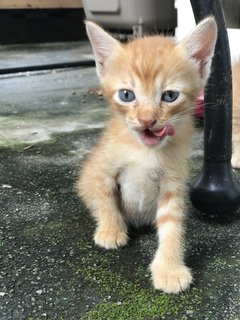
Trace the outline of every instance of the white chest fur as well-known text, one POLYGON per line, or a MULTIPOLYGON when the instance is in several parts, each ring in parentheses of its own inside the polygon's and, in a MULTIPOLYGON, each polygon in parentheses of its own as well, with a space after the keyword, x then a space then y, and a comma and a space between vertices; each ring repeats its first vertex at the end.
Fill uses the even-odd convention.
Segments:
POLYGON ((135 224, 148 224, 153 222, 156 215, 157 205, 159 200, 160 190, 161 170, 160 172, 159 166, 151 166, 141 163, 137 162, 126 167, 120 173, 118 179, 118 183, 120 187, 120 201, 122 208, 124 214, 128 220, 135 224))

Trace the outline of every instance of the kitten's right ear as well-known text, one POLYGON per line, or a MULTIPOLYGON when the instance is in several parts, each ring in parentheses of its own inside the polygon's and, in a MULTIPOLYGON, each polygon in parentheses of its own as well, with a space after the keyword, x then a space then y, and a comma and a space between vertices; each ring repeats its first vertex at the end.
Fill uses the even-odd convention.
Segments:
POLYGON ((114 50, 121 47, 121 44, 115 39, 111 36, 95 23, 88 21, 86 21, 86 29, 89 39, 91 43, 95 59, 96 65, 96 69, 98 77, 101 79, 105 72, 106 63, 108 59, 114 50))

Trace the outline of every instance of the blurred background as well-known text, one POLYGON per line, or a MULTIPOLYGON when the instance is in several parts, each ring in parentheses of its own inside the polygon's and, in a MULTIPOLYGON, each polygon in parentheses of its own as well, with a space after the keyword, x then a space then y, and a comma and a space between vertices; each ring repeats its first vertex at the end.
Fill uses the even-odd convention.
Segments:
MULTIPOLYGON (((149 33, 157 31, 168 32, 174 35, 176 27, 183 28, 183 24, 189 27, 192 23, 190 0, 175 0, 170 1, 164 0, 89 0, 0 0, 0 44, 29 43, 66 41, 84 40, 86 38, 83 21, 85 17, 96 21, 115 32, 130 34, 145 31, 149 33)), ((240 0, 222 0, 223 5, 228 28, 240 28, 240 0)))

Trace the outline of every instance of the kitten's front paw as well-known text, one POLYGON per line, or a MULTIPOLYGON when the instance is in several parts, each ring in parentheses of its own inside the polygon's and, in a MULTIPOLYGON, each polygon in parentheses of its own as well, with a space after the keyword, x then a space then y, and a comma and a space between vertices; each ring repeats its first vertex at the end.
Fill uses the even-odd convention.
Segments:
POLYGON ((186 266, 182 265, 174 267, 170 267, 166 265, 160 265, 153 262, 151 266, 153 284, 155 288, 156 289, 161 290, 167 293, 174 293, 176 294, 187 289, 190 285, 192 281, 192 276, 190 271, 186 266))
POLYGON ((96 231, 94 238, 95 243, 100 246, 105 248, 106 249, 115 249, 122 246, 126 245, 128 240, 128 237, 125 231, 119 230, 110 229, 102 228, 98 228, 96 231))
POLYGON ((240 167, 240 152, 233 152, 231 162, 232 167, 235 168, 239 169, 240 167))

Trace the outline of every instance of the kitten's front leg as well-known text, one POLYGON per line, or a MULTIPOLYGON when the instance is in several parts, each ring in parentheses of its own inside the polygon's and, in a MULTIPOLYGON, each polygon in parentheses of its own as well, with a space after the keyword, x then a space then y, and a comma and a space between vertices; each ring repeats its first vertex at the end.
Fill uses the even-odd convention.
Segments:
POLYGON ((92 214, 96 220, 97 226, 94 236, 94 240, 96 244, 107 249, 113 249, 127 244, 128 237, 127 234, 127 226, 121 213, 118 206, 118 200, 117 202, 118 193, 114 177, 105 174, 96 170, 93 172, 91 164, 84 170, 80 181, 79 188, 81 197, 84 199, 92 214))
POLYGON ((154 287, 168 293, 177 293, 188 288, 192 280, 192 277, 189 269, 185 265, 183 259, 183 225, 182 225, 184 205, 184 199, 181 191, 166 191, 161 198, 157 212, 156 223, 158 230, 160 244, 153 261, 151 265, 152 276, 154 287))
POLYGON ((105 196, 104 201, 99 201, 99 206, 97 212, 94 214, 96 218, 97 222, 97 226, 94 237, 94 240, 96 244, 107 249, 115 249, 121 246, 126 245, 128 240, 127 231, 127 227, 121 213, 117 207, 115 201, 114 196, 113 198, 110 193, 107 198, 105 196))

